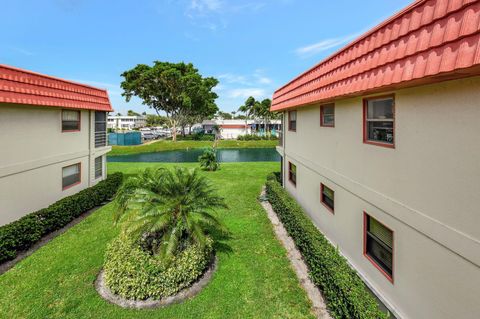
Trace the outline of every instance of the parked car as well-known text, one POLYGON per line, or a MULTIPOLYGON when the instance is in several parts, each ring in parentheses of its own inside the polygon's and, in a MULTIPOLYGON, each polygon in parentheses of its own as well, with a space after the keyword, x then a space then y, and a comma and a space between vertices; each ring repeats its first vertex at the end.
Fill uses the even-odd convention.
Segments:
POLYGON ((151 132, 147 131, 142 131, 141 133, 143 141, 144 140, 152 140, 157 138, 157 136, 151 132))

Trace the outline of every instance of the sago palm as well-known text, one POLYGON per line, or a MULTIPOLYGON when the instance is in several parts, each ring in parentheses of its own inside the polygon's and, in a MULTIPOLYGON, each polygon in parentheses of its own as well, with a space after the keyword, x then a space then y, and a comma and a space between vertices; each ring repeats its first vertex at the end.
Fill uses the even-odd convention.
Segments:
POLYGON ((216 152, 214 148, 209 148, 204 151, 202 155, 200 155, 198 159, 199 159, 200 165, 202 169, 210 171, 215 171, 219 168, 220 164, 217 161, 216 152))
POLYGON ((129 178, 119 190, 116 197, 118 208, 114 216, 115 222, 124 221, 123 230, 125 234, 139 240, 148 235, 154 234, 157 243, 152 246, 152 253, 167 261, 175 254, 182 245, 188 242, 193 242, 201 246, 206 244, 208 229, 225 230, 219 221, 211 212, 216 208, 227 208, 223 198, 217 195, 216 191, 205 177, 200 175, 198 170, 177 167, 171 170, 162 168, 154 169, 147 169, 138 176, 129 178))

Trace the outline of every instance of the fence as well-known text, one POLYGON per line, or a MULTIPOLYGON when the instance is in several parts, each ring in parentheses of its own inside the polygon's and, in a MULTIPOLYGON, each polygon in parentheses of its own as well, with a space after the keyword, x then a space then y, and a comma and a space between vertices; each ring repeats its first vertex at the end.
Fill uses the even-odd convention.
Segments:
POLYGON ((122 146, 131 145, 137 145, 142 144, 141 132, 128 132, 126 133, 109 133, 108 136, 109 145, 124 145, 122 146))

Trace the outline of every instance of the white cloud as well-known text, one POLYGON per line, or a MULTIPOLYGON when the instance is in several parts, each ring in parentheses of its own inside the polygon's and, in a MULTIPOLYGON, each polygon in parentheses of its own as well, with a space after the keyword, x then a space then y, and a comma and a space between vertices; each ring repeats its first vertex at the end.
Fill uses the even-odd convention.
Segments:
POLYGON ((230 73, 224 73, 226 74, 221 74, 217 76, 220 80, 225 80, 226 83, 245 84, 246 86, 248 83, 248 82, 245 76, 241 75, 238 75, 230 73))
POLYGON ((11 46, 10 45, 9 49, 14 52, 19 53, 26 56, 31 56, 35 55, 35 53, 25 49, 17 47, 11 46))
POLYGON ((267 93, 265 89, 261 88, 235 88, 237 89, 233 89, 226 91, 226 96, 230 98, 247 98, 251 96, 255 97, 256 98, 262 98, 267 96, 267 93))
POLYGON ((332 48, 339 46, 348 42, 352 40, 359 35, 356 33, 344 37, 340 37, 322 40, 322 41, 306 46, 298 48, 295 51, 296 54, 301 57, 309 57, 317 54, 332 48))
POLYGON ((210 11, 218 11, 222 8, 223 4, 223 2, 219 0, 191 0, 189 6, 188 5, 188 10, 195 11, 200 13, 204 13, 210 11))

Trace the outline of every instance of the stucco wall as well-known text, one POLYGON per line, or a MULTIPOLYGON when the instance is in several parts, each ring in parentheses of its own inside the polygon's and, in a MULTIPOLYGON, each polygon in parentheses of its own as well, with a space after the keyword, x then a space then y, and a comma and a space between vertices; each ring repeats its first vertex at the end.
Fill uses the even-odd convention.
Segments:
POLYGON ((106 163, 105 153, 109 151, 110 146, 95 149, 94 144, 94 113, 87 110, 81 111, 81 130, 77 132, 61 132, 61 108, 23 106, 2 104, 0 108, 0 144, 2 148, 0 159, 0 226, 19 218, 24 215, 45 207, 62 198, 73 194, 96 183, 106 177, 106 163), (81 183, 62 191, 62 167, 81 162, 81 183), (94 179, 94 158, 102 155, 104 159, 104 168, 102 178, 94 179))
POLYGON ((372 286, 402 316, 409 318, 476 318, 480 312, 478 297, 480 293, 480 216, 477 210, 480 197, 480 77, 391 92, 395 94, 395 149, 363 144, 362 97, 336 101, 335 114, 335 128, 319 127, 320 110, 318 105, 299 109, 297 115, 297 132, 286 131, 284 153, 285 173, 290 161, 297 165, 297 188, 287 181, 285 185, 307 211, 320 229, 332 240, 372 286), (390 283, 363 255, 363 214, 364 210, 394 230, 394 284, 390 283), (335 215, 328 212, 320 202, 320 185, 321 181, 335 190, 335 215))

